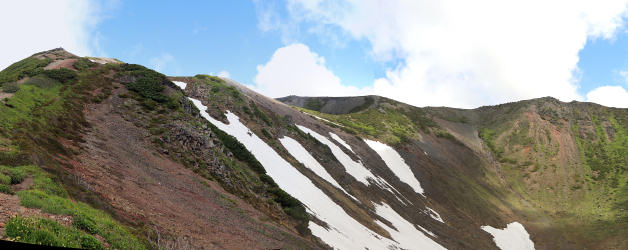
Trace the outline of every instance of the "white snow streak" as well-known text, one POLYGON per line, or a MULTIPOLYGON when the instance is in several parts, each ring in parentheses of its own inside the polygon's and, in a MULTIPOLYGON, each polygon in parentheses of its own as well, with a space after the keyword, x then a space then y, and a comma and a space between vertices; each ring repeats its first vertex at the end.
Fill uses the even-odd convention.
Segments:
MULTIPOLYGON (((312 183, 309 179, 294 168, 262 140, 253 133, 244 125, 240 122, 238 117, 229 111, 225 114, 230 124, 225 124, 213 118, 206 112, 207 108, 198 100, 189 98, 200 111, 202 116, 220 129, 233 136, 246 146, 265 168, 268 175, 272 177, 279 187, 305 204, 310 211, 327 224, 331 228, 328 230, 312 222, 308 223, 313 235, 320 237, 323 241, 336 248, 343 249, 357 249, 361 248, 378 249, 387 249, 393 247, 401 248, 400 244, 377 234, 361 224, 344 212, 342 208, 334 202, 312 183)), ((413 245, 414 248, 423 248, 419 245, 413 245)))
POLYGON ((380 142, 364 139, 367 145, 377 153, 382 159, 386 164, 391 171, 402 181, 408 184, 415 192, 420 194, 424 196, 424 191, 421 186, 419 182, 415 177, 410 167, 406 163, 402 157, 391 147, 387 145, 380 142))
POLYGON ((283 136, 285 137, 279 139, 282 144, 288 151, 291 155, 305 166, 311 170, 320 177, 329 182, 329 183, 343 191, 346 194, 352 198, 357 201, 357 199, 351 195, 343 188, 339 185, 336 181, 316 159, 300 144, 295 140, 287 136, 283 136))
POLYGON ((481 229, 493 235, 493 239, 496 244, 500 249, 505 250, 524 250, 535 249, 534 244, 531 240, 527 232, 524 227, 519 222, 513 222, 508 224, 506 228, 502 229, 497 229, 490 226, 482 226, 481 229))
POLYGON ((375 177, 369 170, 365 168, 361 162, 354 161, 346 154, 335 144, 326 137, 319 134, 310 129, 303 126, 297 125, 297 127, 305 133, 309 133, 311 135, 316 139, 330 148, 333 154, 340 162, 345 168, 347 172, 351 175, 357 180, 363 183, 368 186, 369 184, 368 179, 378 180, 379 178, 375 177))
POLYGON ((342 146, 346 148, 350 151, 355 154, 355 153, 352 149, 344 140, 334 133, 330 132, 331 138, 335 140, 341 144, 342 146))
POLYGON ((318 117, 320 116, 312 115, 310 113, 310 115, 319 120, 327 122, 340 127, 346 127, 342 125, 328 120, 324 118, 318 117))
POLYGON ((444 222, 441 216, 434 210, 429 207, 426 206, 427 210, 427 211, 424 212, 427 214, 435 220, 440 221, 438 222, 444 223, 444 222))
POLYGON ((409 249, 446 249, 428 237, 421 231, 416 229, 414 225, 403 218, 385 203, 382 205, 374 204, 377 214, 388 221, 392 223, 396 230, 389 227, 381 221, 375 221, 381 226, 387 230, 395 241, 399 242, 400 248, 409 249))
POLYGON ((172 81, 174 84, 183 90, 185 90, 185 89, 187 85, 187 83, 179 81, 172 81))

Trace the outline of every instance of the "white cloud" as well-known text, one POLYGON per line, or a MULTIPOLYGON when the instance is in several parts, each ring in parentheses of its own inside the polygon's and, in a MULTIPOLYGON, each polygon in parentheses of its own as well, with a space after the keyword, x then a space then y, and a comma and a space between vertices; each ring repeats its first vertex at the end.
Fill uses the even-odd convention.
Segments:
POLYGON ((115 7, 115 2, 103 2, 76 0, 68 0, 50 1, 22 0, 18 1, 0 1, 0 29, 4 33, 0 43, 0 70, 15 62, 38 52, 55 48, 62 47, 72 53, 79 55, 92 55, 96 53, 103 53, 99 46, 99 39, 103 39, 99 35, 94 33, 95 28, 102 19, 103 10, 115 7))
POLYGON ((356 95, 365 93, 365 90, 361 90, 355 87, 346 86, 342 85, 339 78, 325 66, 325 59, 312 52, 305 44, 292 44, 287 46, 277 49, 269 61, 264 65, 257 65, 258 73, 254 79, 255 86, 251 86, 257 91, 271 97, 281 97, 289 95, 326 96, 337 96, 356 95))
POLYGON ((217 76, 223 78, 230 78, 230 73, 228 71, 224 70, 223 70, 219 72, 217 76))
POLYGON ((154 70, 160 72, 162 72, 170 63, 174 61, 174 57, 171 54, 167 53, 162 53, 161 55, 154 57, 149 60, 149 63, 154 70))
POLYGON ((586 97, 588 102, 594 102, 606 106, 611 107, 624 108, 628 108, 628 91, 620 86, 601 86, 587 93, 586 97))
MULTIPOLYGON (((420 106, 431 105, 443 105, 459 107, 471 107, 545 96, 553 96, 565 101, 584 99, 578 92, 578 53, 585 45, 588 39, 613 39, 619 28, 623 26, 626 13, 626 0, 591 1, 585 0, 567 0, 549 1, 541 0, 519 1, 481 0, 476 1, 450 0, 431 1, 427 0, 408 1, 350 0, 340 1, 318 0, 287 0, 288 17, 285 23, 277 23, 278 19, 264 12, 264 28, 282 31, 289 32, 295 29, 285 29, 280 26, 294 27, 294 22, 316 27, 313 32, 323 34, 334 31, 358 40, 364 39, 371 44, 371 54, 375 60, 386 62, 402 61, 399 65, 386 71, 385 77, 373 81, 373 92, 386 96, 420 106)), ((315 95, 316 91, 304 94, 315 95)))

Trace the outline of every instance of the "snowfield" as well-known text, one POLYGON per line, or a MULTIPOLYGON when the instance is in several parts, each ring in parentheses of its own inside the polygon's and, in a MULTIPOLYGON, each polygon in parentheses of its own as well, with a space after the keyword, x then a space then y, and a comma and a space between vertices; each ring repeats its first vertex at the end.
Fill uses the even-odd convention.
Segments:
MULTIPOLYGON (((198 100, 189 98, 200 111, 203 117, 223 131, 233 136, 246 146, 264 167, 268 175, 272 177, 279 187, 302 202, 312 214, 317 216, 321 220, 328 224, 329 230, 310 221, 309 227, 313 234, 321 239, 326 243, 338 249, 383 249, 407 247, 405 240, 406 228, 402 229, 398 234, 396 230, 391 231, 391 235, 399 237, 404 243, 394 241, 379 235, 361 224, 350 216, 337 204, 327 196, 307 178, 280 156, 276 151, 248 129, 239 119, 236 115, 228 111, 226 114, 229 124, 225 124, 213 118, 206 112, 207 108, 198 100)), ((424 247, 431 247, 435 243, 424 240, 425 235, 420 232, 413 236, 419 239, 411 248, 424 248, 421 244, 429 244, 424 247)), ((384 208, 382 213, 394 223, 398 223, 400 227, 404 226, 403 222, 398 221, 396 217, 384 208)), ((305 158, 298 161, 306 162, 305 158)))
POLYGON ((391 147, 381 142, 364 139, 367 145, 377 153, 382 159, 386 164, 391 171, 403 182, 409 185, 415 192, 420 194, 424 196, 424 191, 421 186, 419 182, 415 177, 410 167, 406 163, 402 157, 391 147))
POLYGON ((490 226, 482 226, 481 229, 491 234, 495 243, 500 249, 505 250, 526 250, 535 249, 534 244, 531 239, 529 235, 525 229, 519 222, 513 222, 508 224, 506 228, 502 229, 497 229, 490 226))
POLYGON ((354 161, 335 144, 326 137, 321 135, 306 127, 299 125, 296 126, 305 133, 311 135, 320 142, 326 145, 331 149, 332 153, 345 168, 346 172, 353 176, 357 180, 363 183, 368 186, 369 185, 368 179, 371 179, 375 181, 382 178, 375 177, 368 169, 367 170, 361 162, 354 161))
POLYGON ((187 83, 179 81, 172 81, 174 84, 183 90, 185 90, 185 89, 187 85, 187 83))
MULTIPOLYGON (((428 237, 421 231, 416 229, 414 225, 406 220, 393 210, 391 207, 384 203, 383 205, 374 204, 377 214, 391 223, 397 230, 389 227, 381 221, 375 221, 389 232, 394 240, 398 242, 401 248, 406 249, 446 249, 428 237)), ((428 231, 432 235, 434 234, 428 231)))

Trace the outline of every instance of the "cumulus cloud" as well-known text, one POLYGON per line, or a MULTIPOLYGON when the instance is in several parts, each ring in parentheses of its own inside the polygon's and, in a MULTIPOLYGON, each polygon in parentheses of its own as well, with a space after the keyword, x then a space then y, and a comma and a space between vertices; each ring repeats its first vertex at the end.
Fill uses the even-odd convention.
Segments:
POLYGON ((103 9, 112 8, 116 5, 112 2, 103 2, 76 0, 67 0, 51 1, 22 0, 18 1, 0 1, 0 29, 4 33, 0 43, 0 69, 4 69, 12 63, 38 52, 58 47, 62 47, 71 52, 78 55, 94 55, 94 53, 103 53, 98 44, 99 35, 93 31, 102 19, 103 9))
POLYGON ((330 96, 336 96, 357 95, 365 92, 367 90, 361 90, 355 87, 347 86, 342 85, 339 78, 325 66, 325 59, 313 52, 305 44, 292 44, 287 46, 277 49, 269 61, 264 65, 257 65, 258 74, 254 78, 255 86, 252 86, 255 90, 271 97, 281 97, 289 95, 330 96))
MULTIPOLYGON (((481 0, 475 1, 449 0, 432 1, 426 0, 409 1, 349 0, 339 1, 317 0, 288 0, 286 7, 289 17, 286 23, 272 22, 278 19, 264 13, 264 28, 285 31, 281 26, 292 26, 296 23, 313 26, 312 33, 336 32, 354 39, 368 41, 372 47, 370 53, 375 60, 385 62, 402 62, 386 71, 385 77, 375 80, 372 86, 374 93, 386 96, 420 106, 444 105, 458 107, 471 107, 545 96, 553 96, 565 101, 584 99, 578 92, 578 54, 589 39, 612 39, 625 21, 627 0, 592 1, 582 0, 546 1, 542 0, 514 1, 481 0)), ((306 92, 313 96, 317 92, 306 92)))
POLYGON ((158 56, 154 57, 149 60, 149 63, 154 70, 160 72, 162 72, 170 63, 174 61, 174 57, 171 54, 167 53, 163 53, 158 56))
POLYGON ((624 108, 628 108, 628 91, 620 86, 601 86, 591 91, 586 95, 587 101, 597 103, 606 106, 611 107, 624 108))

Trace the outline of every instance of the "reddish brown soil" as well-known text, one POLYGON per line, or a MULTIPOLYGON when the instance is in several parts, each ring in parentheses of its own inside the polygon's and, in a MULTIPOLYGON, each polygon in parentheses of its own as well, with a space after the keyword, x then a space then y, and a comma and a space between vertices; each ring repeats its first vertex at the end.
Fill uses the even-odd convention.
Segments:
POLYGON ((223 190, 218 184, 203 179, 193 172, 152 149, 152 143, 146 140, 148 132, 133 125, 114 112, 115 107, 108 98, 100 104, 87 106, 86 118, 92 127, 84 136, 86 142, 81 145, 82 151, 77 160, 72 162, 74 175, 80 176, 85 187, 97 193, 116 210, 119 216, 129 221, 143 223, 150 228, 157 227, 164 241, 165 235, 170 235, 171 240, 189 239, 193 246, 203 248, 254 249, 283 248, 311 248, 307 242, 293 232, 265 220, 266 216, 243 201, 223 190))
POLYGON ((47 70, 57 69, 64 68, 73 69, 73 66, 74 62, 78 59, 65 59, 61 60, 58 60, 54 61, 48 65, 43 69, 47 70))

